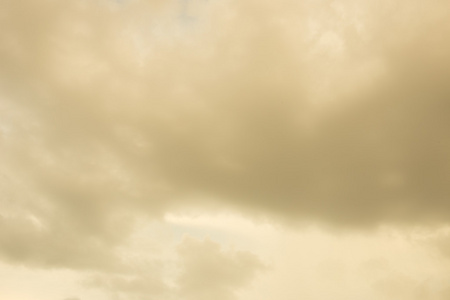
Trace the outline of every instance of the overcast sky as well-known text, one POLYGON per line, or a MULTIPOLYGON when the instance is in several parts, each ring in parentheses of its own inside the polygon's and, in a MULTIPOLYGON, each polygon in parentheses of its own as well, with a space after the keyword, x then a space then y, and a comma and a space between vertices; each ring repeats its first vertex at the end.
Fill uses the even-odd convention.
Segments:
POLYGON ((450 2, 446 0, 174 0, 0 0, 0 300, 270 300, 446 300, 450 298, 450 2))

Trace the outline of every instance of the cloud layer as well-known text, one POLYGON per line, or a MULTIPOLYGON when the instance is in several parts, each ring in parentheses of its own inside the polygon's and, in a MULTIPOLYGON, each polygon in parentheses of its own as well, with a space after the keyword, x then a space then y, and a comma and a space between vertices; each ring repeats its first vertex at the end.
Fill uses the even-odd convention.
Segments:
POLYGON ((185 8, 148 5, 139 1, 123 3, 69 1, 65 6, 49 0, 35 8, 33 1, 6 1, 3 5, 2 70, 2 143, 14 176, 6 169, 5 174, 26 185, 34 197, 39 194, 59 209, 81 216, 93 228, 105 227, 113 207, 136 206, 153 214, 195 199, 208 198, 206 205, 221 202, 242 209, 290 218, 303 218, 350 224, 407 221, 446 220, 448 165, 447 119, 448 29, 445 2, 433 1, 426 5, 401 1, 394 7, 385 3, 373 8, 370 4, 352 2, 315 4, 305 1, 295 4, 285 0, 276 4, 230 1, 206 4, 193 1, 185 8))
MULTIPOLYGON (((141 282, 121 280, 135 270, 120 253, 140 218, 162 218, 167 212, 188 213, 230 210, 248 216, 286 222, 318 222, 340 227, 364 228, 385 224, 447 224, 450 210, 449 120, 450 37, 449 4, 444 1, 342 1, 284 0, 273 2, 225 0, 217 1, 108 1, 4 0, 0 5, 0 219, 0 257, 5 261, 32 266, 115 273, 114 285, 140 290, 141 282)), ((236 289, 253 279, 259 266, 256 257, 222 253, 214 243, 186 241, 178 249, 186 261, 182 289, 185 296, 201 300, 220 290, 223 299, 231 299, 236 289), (209 268, 217 262, 220 266, 215 274, 221 279, 200 294, 195 285, 205 279, 196 268, 209 268)), ((159 282, 162 294, 167 284, 159 282)))

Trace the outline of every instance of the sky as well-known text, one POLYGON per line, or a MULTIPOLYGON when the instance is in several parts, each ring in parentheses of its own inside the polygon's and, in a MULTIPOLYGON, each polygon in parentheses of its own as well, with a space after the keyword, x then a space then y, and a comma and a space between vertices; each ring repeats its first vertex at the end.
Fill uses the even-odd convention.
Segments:
POLYGON ((0 299, 11 300, 331 300, 446 300, 450 298, 450 15, 450 2, 443 0, 277 0, 1 0, 0 5, 0 299))

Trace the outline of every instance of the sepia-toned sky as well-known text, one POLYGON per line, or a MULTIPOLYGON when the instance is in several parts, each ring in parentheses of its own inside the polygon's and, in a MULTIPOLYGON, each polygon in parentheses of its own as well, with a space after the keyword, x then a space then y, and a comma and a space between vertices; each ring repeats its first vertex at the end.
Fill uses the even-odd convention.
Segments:
POLYGON ((450 300, 450 1, 443 0, 89 0, 0 0, 0 300, 277 300, 450 300))

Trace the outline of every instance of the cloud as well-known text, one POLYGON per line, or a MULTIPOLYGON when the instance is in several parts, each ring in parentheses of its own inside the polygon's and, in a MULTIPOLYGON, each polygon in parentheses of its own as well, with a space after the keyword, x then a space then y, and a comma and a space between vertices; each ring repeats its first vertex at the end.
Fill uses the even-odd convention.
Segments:
MULTIPOLYGON (((137 256, 129 266, 134 266, 125 274, 116 274, 109 272, 96 275, 86 281, 86 286, 102 290, 115 299, 153 299, 157 298, 168 299, 237 299, 238 292, 242 289, 247 288, 259 272, 265 268, 263 262, 254 254, 248 251, 236 250, 225 250, 220 244, 209 239, 200 240, 187 236, 176 248, 176 258, 161 258, 150 260, 145 257, 137 256)), ((169 246, 164 251, 171 251, 169 246)))
POLYGON ((241 288, 246 287, 254 278, 257 273, 264 268, 264 264, 252 253, 244 251, 225 251, 221 249, 219 244, 207 239, 202 241, 189 238, 184 240, 178 248, 178 252, 181 257, 181 274, 177 281, 179 290, 180 298, 187 299, 236 299, 236 294, 241 288))
MULTIPOLYGON (((444 222, 448 220, 448 117, 449 39, 448 4, 443 1, 402 1, 374 4, 352 1, 314 3, 310 1, 265 3, 250 1, 189 2, 187 13, 193 18, 189 26, 181 19, 182 9, 174 2, 130 1, 119 4, 106 1, 55 1, 7 0, 0 4, 0 103, 0 145, 2 149, 1 216, 0 254, 7 260, 45 266, 101 269, 120 261, 113 250, 126 241, 136 216, 156 218, 169 211, 200 210, 230 208, 254 216, 264 215, 286 221, 306 220, 358 227, 385 223, 409 223, 444 222)), ((191 283, 185 279, 187 293, 191 283)))
POLYGON ((147 273, 145 274, 137 274, 125 276, 119 276, 111 274, 104 274, 91 279, 88 282, 88 287, 102 290, 108 295, 114 299, 153 299, 157 298, 170 299, 170 290, 158 276, 161 274, 153 274, 147 273))
POLYGON ((85 236, 75 232, 70 232, 70 228, 44 230, 42 231, 38 229, 33 225, 24 220, 7 218, 1 220, 2 226, 0 242, 2 260, 7 262, 31 267, 50 268, 58 268, 78 270, 93 270, 120 272, 127 268, 122 261, 122 259, 116 252, 117 245, 106 242, 104 236, 99 237, 85 236))

